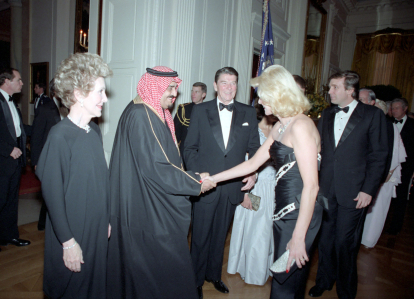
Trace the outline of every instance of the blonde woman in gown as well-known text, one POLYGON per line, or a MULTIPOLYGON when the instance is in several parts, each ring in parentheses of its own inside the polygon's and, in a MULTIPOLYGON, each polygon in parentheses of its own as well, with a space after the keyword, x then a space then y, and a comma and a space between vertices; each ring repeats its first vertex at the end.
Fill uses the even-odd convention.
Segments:
MULTIPOLYGON (((273 262, 274 249, 273 240, 273 223, 272 218, 275 205, 275 178, 276 172, 269 159, 259 170, 257 182, 251 192, 253 194, 261 197, 260 205, 258 211, 252 210, 250 200, 246 193, 243 203, 236 208, 233 225, 230 244, 227 273, 232 274, 239 273, 245 283, 257 285, 264 285, 271 274, 269 269, 273 262)), ((260 143, 263 144, 270 132, 276 119, 272 116, 264 116, 264 110, 262 106, 257 104, 256 109, 258 113, 258 119, 263 118, 259 124, 259 129, 260 143)))

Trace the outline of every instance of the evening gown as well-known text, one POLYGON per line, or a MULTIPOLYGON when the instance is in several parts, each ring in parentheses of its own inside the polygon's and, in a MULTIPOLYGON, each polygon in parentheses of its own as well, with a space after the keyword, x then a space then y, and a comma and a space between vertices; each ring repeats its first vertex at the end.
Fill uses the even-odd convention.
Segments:
MULTIPOLYGON (((303 182, 300 175, 293 149, 278 141, 274 141, 269 150, 270 155, 274 162, 277 170, 275 191, 276 195, 276 206, 274 214, 273 231, 275 253, 274 260, 277 260, 286 250, 286 246, 292 236, 295 227, 299 212, 298 205, 303 187, 303 182), (286 207, 294 202, 296 208, 292 211, 287 213, 278 220, 274 220, 277 216, 281 216, 286 207)), ((299 270, 295 263, 288 273, 277 273, 273 275, 271 294, 271 299, 282 298, 280 299, 297 298, 304 298, 304 294, 310 261, 304 266, 299 270)), ((314 212, 305 239, 306 249, 309 259, 312 245, 321 225, 323 208, 318 202, 316 202, 314 212)))
MULTIPOLYGON (((269 269, 273 262, 274 249, 273 248, 272 219, 275 203, 274 193, 275 183, 275 169, 270 160, 260 168, 257 181, 251 193, 261 197, 260 205, 258 211, 248 210, 240 205, 236 208, 231 237, 227 272, 231 274, 239 273, 245 283, 259 285, 264 285, 271 274, 269 269)), ((267 138, 259 127, 260 144, 263 144, 267 138)))
POLYGON ((45 233, 44 266, 44 292, 48 298, 106 298, 106 269, 108 238, 109 210, 109 173, 104 154, 100 129, 92 120, 89 124, 91 128, 89 133, 75 125, 66 117, 53 127, 49 133, 37 164, 36 173, 42 183, 42 193, 48 209, 45 233), (73 272, 64 266, 62 243, 74 237, 81 248, 84 261, 79 272, 73 272))

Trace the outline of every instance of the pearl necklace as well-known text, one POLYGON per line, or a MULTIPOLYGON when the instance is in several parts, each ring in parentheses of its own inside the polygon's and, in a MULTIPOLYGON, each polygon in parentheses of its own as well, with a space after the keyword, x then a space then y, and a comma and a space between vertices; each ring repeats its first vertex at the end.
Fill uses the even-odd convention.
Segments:
POLYGON ((87 124, 84 126, 79 125, 79 123, 77 123, 71 118, 69 114, 68 113, 67 117, 70 121, 80 128, 86 131, 86 133, 89 133, 91 129, 89 125, 87 124))

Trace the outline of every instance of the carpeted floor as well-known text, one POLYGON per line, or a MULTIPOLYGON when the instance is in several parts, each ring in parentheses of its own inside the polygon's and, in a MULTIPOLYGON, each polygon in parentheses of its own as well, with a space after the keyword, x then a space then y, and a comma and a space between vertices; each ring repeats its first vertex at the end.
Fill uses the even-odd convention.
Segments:
MULTIPOLYGON (((38 221, 42 200, 41 193, 41 184, 30 166, 26 166, 22 173, 19 192, 18 220, 18 226, 38 221)), ((30 162, 27 163, 30 165, 30 162)))
POLYGON ((18 218, 18 226, 38 221, 38 219, 41 207, 42 201, 41 192, 37 192, 35 193, 31 193, 27 194, 19 195, 18 218))
POLYGON ((41 188, 41 184, 30 166, 26 166, 22 173, 21 178, 20 184, 19 195, 26 194, 34 193, 36 192, 40 192, 41 188))

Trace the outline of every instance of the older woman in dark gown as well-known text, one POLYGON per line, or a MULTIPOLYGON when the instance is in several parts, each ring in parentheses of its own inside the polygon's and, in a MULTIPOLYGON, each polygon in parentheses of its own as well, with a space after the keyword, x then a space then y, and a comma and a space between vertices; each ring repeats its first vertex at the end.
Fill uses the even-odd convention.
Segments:
POLYGON ((98 55, 85 53, 73 55, 62 62, 55 76, 56 95, 62 99, 62 103, 71 110, 68 116, 52 128, 43 149, 35 172, 42 182, 42 193, 48 209, 45 234, 44 285, 44 293, 51 298, 105 298, 107 246, 110 233, 109 216, 109 173, 104 155, 100 129, 94 122, 90 122, 92 117, 101 117, 102 105, 107 101, 104 78, 111 74, 109 67, 98 55))
POLYGON ((306 281, 310 249, 321 224, 322 214, 322 207, 316 200, 318 193, 318 155, 321 146, 319 134, 312 120, 302 113, 310 109, 310 103, 296 84, 291 74, 281 66, 276 65, 267 68, 261 76, 251 80, 251 86, 258 87, 259 103, 263 105, 266 115, 274 114, 280 120, 274 126, 268 138, 251 159, 231 169, 207 178, 217 183, 254 172, 271 157, 275 162, 277 171, 276 178, 276 207, 273 219, 273 231, 275 246, 275 260, 282 256, 289 249, 289 255, 282 272, 273 274, 271 298, 303 298, 306 281))

